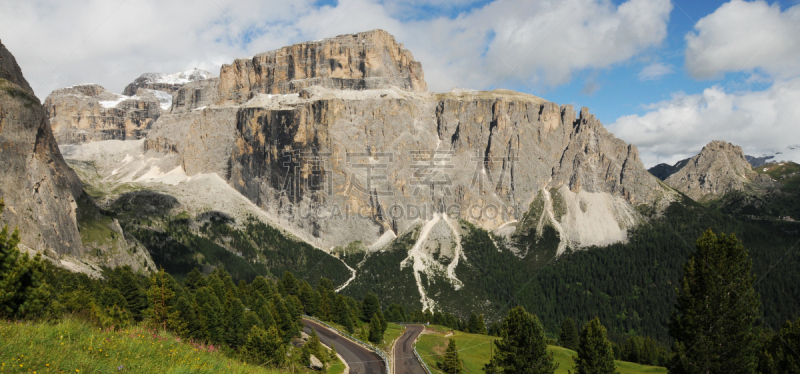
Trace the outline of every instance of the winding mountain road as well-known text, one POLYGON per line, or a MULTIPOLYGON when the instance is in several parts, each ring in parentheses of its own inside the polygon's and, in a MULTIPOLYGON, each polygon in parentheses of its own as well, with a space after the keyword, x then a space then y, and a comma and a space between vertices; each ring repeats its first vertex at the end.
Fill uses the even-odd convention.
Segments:
POLYGON ((427 374, 427 373, 415 356, 413 352, 413 344, 424 329, 424 326, 418 325, 406 325, 406 330, 396 343, 394 349, 394 374, 427 374))
POLYGON ((310 333, 312 329, 315 330, 321 342, 329 347, 334 346, 338 354, 345 360, 349 367, 349 374, 388 374, 383 360, 375 353, 362 347, 319 324, 313 321, 303 319, 305 333, 310 333))

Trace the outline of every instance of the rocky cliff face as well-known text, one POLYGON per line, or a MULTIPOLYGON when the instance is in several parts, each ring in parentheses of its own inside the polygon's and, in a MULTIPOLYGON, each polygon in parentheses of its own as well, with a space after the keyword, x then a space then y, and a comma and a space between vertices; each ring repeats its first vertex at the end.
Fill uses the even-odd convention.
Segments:
POLYGON ((771 186, 775 183, 767 176, 754 172, 750 164, 745 157, 741 147, 722 141, 713 141, 702 149, 700 153, 690 159, 678 170, 669 176, 665 181, 668 185, 685 194, 694 200, 701 201, 712 199, 733 191, 757 190, 771 186))
POLYGON ((171 109, 171 113, 178 113, 190 111, 196 109, 206 107, 215 104, 218 100, 219 78, 211 78, 209 79, 196 81, 188 83, 180 88, 174 95, 174 101, 171 109))
POLYGON ((64 88, 53 91, 44 101, 45 113, 51 123, 56 138, 59 144, 76 144, 93 141, 116 139, 121 140, 142 138, 162 112, 162 105, 154 91, 142 89, 136 96, 130 97, 112 93, 98 85, 90 84, 64 88))
POLYGON ((375 30, 361 33, 339 36, 319 41, 301 43, 257 55, 250 59, 237 59, 232 65, 223 65, 220 72, 220 98, 240 103, 246 101, 260 93, 269 94, 281 94, 296 93, 307 87, 320 86, 342 90, 358 90, 384 88, 392 86, 415 92, 423 92, 427 91, 421 64, 414 59, 411 53, 398 44, 393 36, 382 30, 375 30))
MULTIPOLYGON (((135 243, 127 241, 117 222, 102 214, 83 190, 81 181, 65 161, 58 147, 45 110, 23 76, 14 58, 0 42, 0 111, 0 195, 6 206, 2 214, 2 224, 20 230, 22 249, 40 253, 57 265, 96 276, 100 276, 100 266, 111 266, 130 265, 136 270, 156 269, 148 253, 135 243), (98 243, 82 239, 85 232, 93 238, 99 234, 108 233, 116 239, 110 243, 98 243)), ((106 92, 99 86, 81 86, 73 90, 83 95, 93 95, 102 99, 110 99, 113 95, 106 92)))
POLYGON ((0 184, 0 193, 6 205, 2 218, 4 224, 19 228, 23 245, 38 251, 51 251, 61 254, 81 255, 82 247, 77 222, 77 199, 82 193, 81 181, 66 164, 60 153, 41 104, 29 86, 12 54, 0 42, 0 113, 0 184))
POLYGON ((205 70, 195 68, 185 71, 171 74, 157 73, 146 73, 137 78, 124 89, 123 94, 129 96, 135 96, 141 88, 165 92, 171 94, 179 90, 184 85, 191 82, 213 78, 213 74, 205 70))

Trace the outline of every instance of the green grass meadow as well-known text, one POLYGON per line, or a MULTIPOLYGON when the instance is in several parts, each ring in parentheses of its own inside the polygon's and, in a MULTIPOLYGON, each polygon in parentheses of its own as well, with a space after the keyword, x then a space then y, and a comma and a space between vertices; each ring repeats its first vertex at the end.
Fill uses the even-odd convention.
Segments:
MULTIPOLYGON (((418 352, 427 366, 435 373, 442 373, 437 368, 437 361, 441 362, 441 357, 443 356, 450 337, 455 339, 459 352, 459 356, 464 364, 465 373, 483 373, 483 366, 490 360, 492 341, 497 338, 484 335, 472 334, 455 331, 452 336, 446 336, 450 331, 446 327, 435 326, 433 331, 427 330, 418 340, 416 347, 418 352)), ((573 351, 565 348, 554 346, 547 347, 554 355, 554 361, 559 364, 556 374, 565 374, 569 371, 574 371, 574 362, 572 358, 578 354, 573 351)), ((667 373, 666 368, 641 365, 622 361, 615 361, 620 374, 627 374, 654 373, 663 374, 667 373)))
POLYGON ((227 357, 214 348, 182 342, 172 334, 161 332, 153 332, 140 327, 134 327, 116 332, 100 330, 80 321, 68 319, 54 324, 0 321, 0 373, 98 373, 121 372, 152 373, 278 373, 278 369, 267 369, 250 365, 227 357))

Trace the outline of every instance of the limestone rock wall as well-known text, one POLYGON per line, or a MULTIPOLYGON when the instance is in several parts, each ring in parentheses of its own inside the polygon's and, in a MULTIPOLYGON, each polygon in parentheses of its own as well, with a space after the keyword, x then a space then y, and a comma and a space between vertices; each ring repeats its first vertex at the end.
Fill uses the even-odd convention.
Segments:
POLYGON ((222 101, 245 102, 259 93, 274 94, 296 93, 311 86, 320 86, 337 89, 360 90, 382 88, 393 86, 415 92, 423 92, 427 91, 421 64, 414 59, 411 53, 398 44, 393 36, 382 30, 373 30, 367 32, 344 35, 318 41, 301 43, 257 55, 249 59, 238 59, 229 65, 223 65, 220 72, 219 96, 222 101))
POLYGON ((4 45, 0 45, 0 122, 0 194, 6 206, 2 214, 2 223, 20 230, 22 244, 37 251, 51 251, 61 254, 80 255, 82 251, 81 240, 78 230, 76 213, 77 205, 76 199, 83 193, 80 180, 66 164, 59 151, 44 110, 22 74, 14 58, 4 45))
POLYGON ((171 113, 178 113, 185 112, 200 108, 207 107, 216 103, 218 96, 219 78, 213 78, 209 79, 191 82, 183 86, 173 94, 173 103, 171 109, 171 113))
POLYGON ((77 144, 93 141, 113 139, 117 140, 138 139, 144 137, 152 125, 162 112, 160 101, 152 91, 142 89, 136 97, 129 97, 112 93, 98 85, 91 84, 64 88, 53 91, 44 102, 45 112, 51 124, 56 138, 59 144, 77 144))

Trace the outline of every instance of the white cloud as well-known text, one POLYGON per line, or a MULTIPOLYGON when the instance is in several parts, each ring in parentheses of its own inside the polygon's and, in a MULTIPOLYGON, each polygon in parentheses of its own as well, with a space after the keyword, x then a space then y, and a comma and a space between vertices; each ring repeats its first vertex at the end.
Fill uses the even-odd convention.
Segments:
POLYGON ((800 75, 800 4, 782 12, 777 2, 771 6, 764 1, 748 2, 734 0, 721 6, 713 13, 696 22, 695 31, 686 35, 687 46, 685 55, 687 68, 694 78, 711 78, 727 72, 762 70, 774 77, 785 78, 800 75))
POLYGON ((647 66, 642 69, 638 76, 641 81, 657 80, 666 75, 673 73, 674 71, 672 66, 662 63, 654 63, 647 66))
MULTIPOLYGON (((607 67, 625 61, 664 40, 671 4, 669 0, 630 0, 616 7, 610 0, 526 1, 499 0, 463 12, 456 17, 406 17, 412 21, 401 21, 397 14, 407 8, 374 0, 339 1, 336 6, 315 7, 312 0, 287 2, 282 0, 251 2, 238 0, 190 1, 127 0, 114 10, 119 3, 100 0, 81 0, 67 3, 56 0, 0 3, 0 32, 3 42, 16 57, 29 81, 41 99, 55 88, 92 81, 117 92, 143 72, 174 72, 196 67, 218 73, 221 64, 293 43, 378 28, 388 30, 421 61, 431 90, 446 91, 454 87, 485 88, 523 83, 535 88, 562 84, 569 81, 575 71, 607 67)), ((468 9, 475 0, 459 0, 453 5, 437 0, 412 0, 411 6, 425 5, 448 10, 468 9)))
POLYGON ((797 144, 800 136, 800 90, 800 78, 775 83, 765 91, 749 91, 734 93, 725 93, 718 85, 707 89, 700 95, 675 94, 672 99, 649 105, 647 114, 623 116, 608 128, 618 137, 637 146, 644 162, 648 167, 662 162, 673 163, 681 159, 695 155, 705 144, 716 139, 725 140, 743 147, 746 154, 759 155, 782 151, 785 155, 777 157, 800 161, 800 152, 786 152, 790 146, 797 144))

